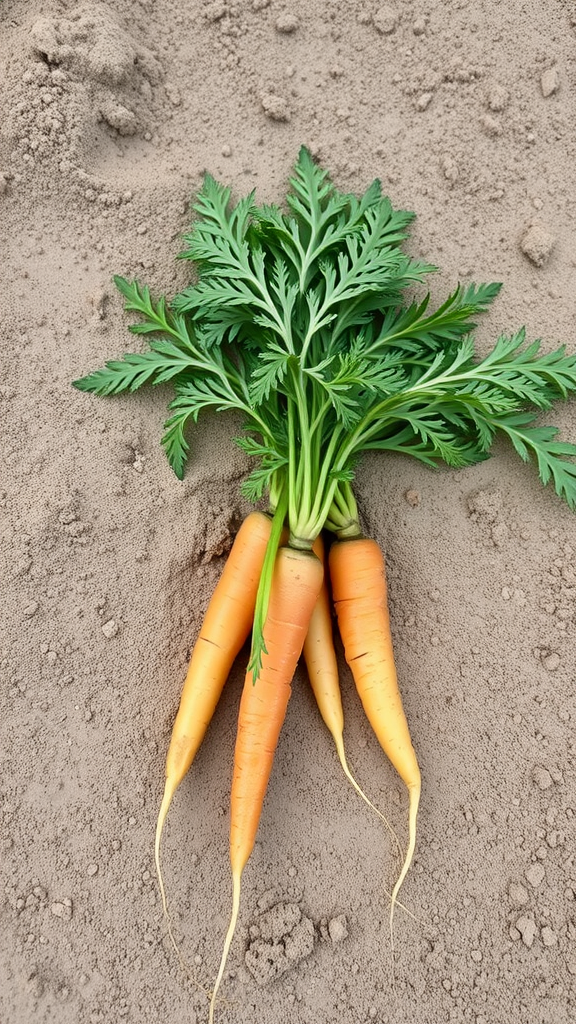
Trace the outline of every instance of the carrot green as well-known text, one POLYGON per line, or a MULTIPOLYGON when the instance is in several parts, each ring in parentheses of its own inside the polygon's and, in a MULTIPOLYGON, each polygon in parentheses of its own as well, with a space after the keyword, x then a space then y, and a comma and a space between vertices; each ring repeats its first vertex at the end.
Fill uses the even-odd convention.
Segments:
POLYGON ((438 308, 430 311, 429 297, 408 298, 436 267, 406 254, 402 248, 414 214, 394 209, 376 180, 361 198, 340 192, 303 147, 291 178, 285 207, 257 205, 253 193, 233 204, 230 191, 208 175, 193 206, 194 219, 179 258, 193 262, 196 280, 173 298, 153 300, 147 287, 115 277, 128 311, 140 315, 130 331, 147 336, 148 347, 140 353, 130 353, 74 383, 77 388, 104 396, 135 390, 145 384, 171 382, 175 393, 161 442, 175 474, 181 479, 189 452, 188 427, 204 409, 240 411, 245 425, 237 443, 257 464, 243 485, 243 494, 254 503, 267 492, 273 509, 285 502, 292 546, 309 548, 324 525, 342 536, 355 529, 356 511, 351 485, 360 455, 374 449, 405 453, 429 465, 467 466, 487 458, 496 435, 505 435, 524 461, 535 461, 542 484, 550 483, 571 508, 576 508, 576 444, 557 440, 557 428, 540 424, 539 413, 576 389, 576 354, 568 355, 563 347, 543 352, 539 341, 527 342, 524 330, 498 338, 489 354, 477 357, 473 332, 479 317, 499 294, 500 283, 458 285, 438 308))

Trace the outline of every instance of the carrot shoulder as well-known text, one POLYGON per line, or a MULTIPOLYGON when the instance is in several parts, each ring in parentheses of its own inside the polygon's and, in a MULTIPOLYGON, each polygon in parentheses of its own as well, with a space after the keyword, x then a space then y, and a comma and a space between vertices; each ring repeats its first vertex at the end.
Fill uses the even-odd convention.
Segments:
POLYGON ((276 558, 268 608, 263 632, 265 648, 260 672, 255 682, 252 671, 247 672, 240 704, 231 796, 230 854, 233 885, 233 902, 232 913, 210 1006, 209 1022, 213 1021, 216 996, 223 974, 239 911, 241 876, 253 849, 264 799, 273 764, 273 760, 291 692, 291 683, 303 646, 311 616, 319 594, 324 572, 322 562, 311 552, 281 546, 276 558))
POLYGON ((272 524, 270 518, 261 512, 253 512, 243 521, 227 558, 222 575, 210 601, 191 658, 171 736, 166 762, 165 788, 157 822, 155 845, 155 858, 164 910, 166 914, 166 901, 160 866, 160 841, 165 820, 174 794, 187 772, 201 744, 216 707, 234 660, 246 641, 251 630, 257 591, 272 524))
POLYGON ((392 893, 390 919, 391 923, 396 899, 413 857, 416 837, 416 823, 421 787, 421 777, 399 691, 393 653, 387 598, 384 560, 378 544, 373 540, 360 537, 336 542, 330 549, 329 564, 334 603, 345 654, 367 717, 384 751, 409 790, 409 840, 404 862, 392 893))

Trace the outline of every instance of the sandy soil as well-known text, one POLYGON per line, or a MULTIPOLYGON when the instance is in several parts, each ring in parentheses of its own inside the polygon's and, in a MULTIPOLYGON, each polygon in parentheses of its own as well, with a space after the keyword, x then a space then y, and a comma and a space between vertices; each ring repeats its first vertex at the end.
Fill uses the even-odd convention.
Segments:
MULTIPOLYGON (((206 168, 241 195, 255 187, 261 200, 281 201, 299 145, 306 142, 342 187, 360 191, 377 175, 396 204, 418 212, 411 248, 442 267, 432 286, 439 297, 459 280, 501 280, 506 285, 479 334, 480 346, 525 323, 530 336, 576 348, 575 234, 576 144, 576 9, 572 3, 473 0, 323 3, 319 0, 121 0, 117 3, 5 0, 1 8, 0 202, 2 241, 2 513, 0 1021, 4 1024, 193 1024, 207 1021, 207 998, 184 974, 167 940, 153 865, 153 837, 168 737, 190 648, 231 537, 247 507, 238 494, 247 463, 230 441, 236 424, 222 415, 199 422, 186 480, 177 482, 158 444, 167 396, 157 392, 105 401, 73 391, 70 382, 131 347, 121 303, 111 284, 112 274, 137 275, 159 293, 184 283, 186 268, 174 261, 192 197, 206 168)), ((389 944, 386 895, 398 868, 387 834, 349 788, 299 670, 253 857, 245 873, 240 926, 232 949, 218 1021, 377 1024, 566 1024, 576 1018, 576 813, 574 723, 576 543, 575 516, 504 447, 479 468, 434 473, 402 459, 366 458, 357 477, 365 528, 386 548, 399 675, 424 781, 417 856, 402 897, 414 917, 398 913, 394 957, 389 944)), ((243 672, 238 664, 196 764, 175 800, 165 835, 165 868, 176 935, 202 986, 213 984, 229 910, 228 800, 237 703, 243 672)), ((342 662, 347 747, 357 776, 404 836, 406 793, 367 729, 342 662)), ((575 442, 573 403, 549 417, 575 442)))

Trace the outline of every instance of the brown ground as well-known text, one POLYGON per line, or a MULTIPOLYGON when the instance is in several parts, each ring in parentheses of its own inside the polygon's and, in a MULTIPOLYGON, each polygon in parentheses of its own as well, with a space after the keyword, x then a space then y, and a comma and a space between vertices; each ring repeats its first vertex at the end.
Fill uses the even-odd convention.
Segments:
MULTIPOLYGON (((395 203, 418 212, 411 248, 442 266, 433 288, 441 296, 459 279, 502 280, 506 287, 481 328, 480 345, 525 322, 530 336, 575 348, 576 10, 573 3, 459 0, 397 3, 258 0, 121 0, 117 3, 5 0, 1 8, 0 206, 2 217, 2 581, 0 1011, 1 1024, 205 1024, 207 1000, 185 976, 166 939, 153 867, 153 831, 162 785, 164 755, 189 650, 235 526, 245 509, 238 492, 247 463, 230 441, 235 425, 223 416, 200 422, 185 483, 175 480, 158 445, 166 398, 158 392, 106 401, 75 392, 69 383, 132 345, 111 274, 138 275, 157 292, 180 286, 186 269, 173 260, 203 170, 260 199, 280 201, 300 143, 308 144, 342 187, 360 191, 377 175, 395 203)), ((385 893, 398 869, 388 837, 345 782, 302 673, 298 673, 253 858, 245 873, 240 926, 231 954, 219 1022, 381 1024, 566 1024, 576 1018, 576 909, 574 727, 576 536, 574 515, 507 449, 465 472, 429 471, 405 459, 366 458, 357 478, 365 526, 386 547, 398 669, 424 781, 417 856, 402 897, 417 919, 397 913, 394 985, 385 893)), ((203 750, 174 804, 165 835, 166 880, 182 953, 207 988, 214 979, 230 905, 227 808, 241 663, 230 681, 203 750)), ((404 836, 406 794, 365 725, 343 664, 347 751, 359 779, 404 836)), ((573 403, 553 413, 566 439, 576 440, 573 403)))

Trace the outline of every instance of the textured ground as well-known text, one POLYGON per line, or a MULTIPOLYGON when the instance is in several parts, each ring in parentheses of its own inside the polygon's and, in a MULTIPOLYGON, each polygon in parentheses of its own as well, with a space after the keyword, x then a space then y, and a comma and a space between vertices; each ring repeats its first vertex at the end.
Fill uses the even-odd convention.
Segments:
MULTIPOLYGON (((395 203, 418 213, 411 249, 441 266, 432 288, 438 297, 459 280, 501 280, 506 287, 479 331, 481 345, 525 323, 530 336, 575 348, 576 8, 569 2, 458 0, 396 3, 257 0, 118 0, 116 4, 4 0, 0 12, 0 165, 2 372, 0 381, 2 617, 0 647, 0 1021, 4 1024, 204 1023, 207 999, 184 974, 166 939, 153 866, 153 831, 162 785, 164 755, 188 654, 225 551, 245 507, 238 495, 245 459, 230 442, 235 423, 207 417, 195 430, 193 458, 183 484, 172 475, 158 442, 166 403, 159 392, 105 401, 75 392, 69 382, 131 346, 111 274, 138 275, 156 291, 172 291, 186 279, 174 258, 205 168, 242 194, 256 187, 259 199, 280 201, 300 144, 306 143, 343 188, 361 191, 378 175, 395 203)), ((491 461, 468 471, 433 473, 404 459, 366 458, 357 478, 365 526, 386 548, 399 675, 424 781, 417 856, 402 898, 417 920, 399 911, 393 972, 385 893, 398 869, 385 832, 349 789, 299 671, 253 858, 245 874, 240 925, 231 953, 219 1021, 369 1024, 567 1024, 576 1018, 575 716, 576 530, 574 515, 503 447, 491 461)), ((165 833, 166 880, 182 953, 206 988, 213 983, 230 906, 227 806, 237 703, 243 672, 238 664, 197 762, 177 797, 165 833)), ((402 833, 406 819, 406 795, 364 723, 342 664, 347 748, 357 776, 402 833)), ((553 413, 566 438, 576 442, 574 403, 553 413)))

